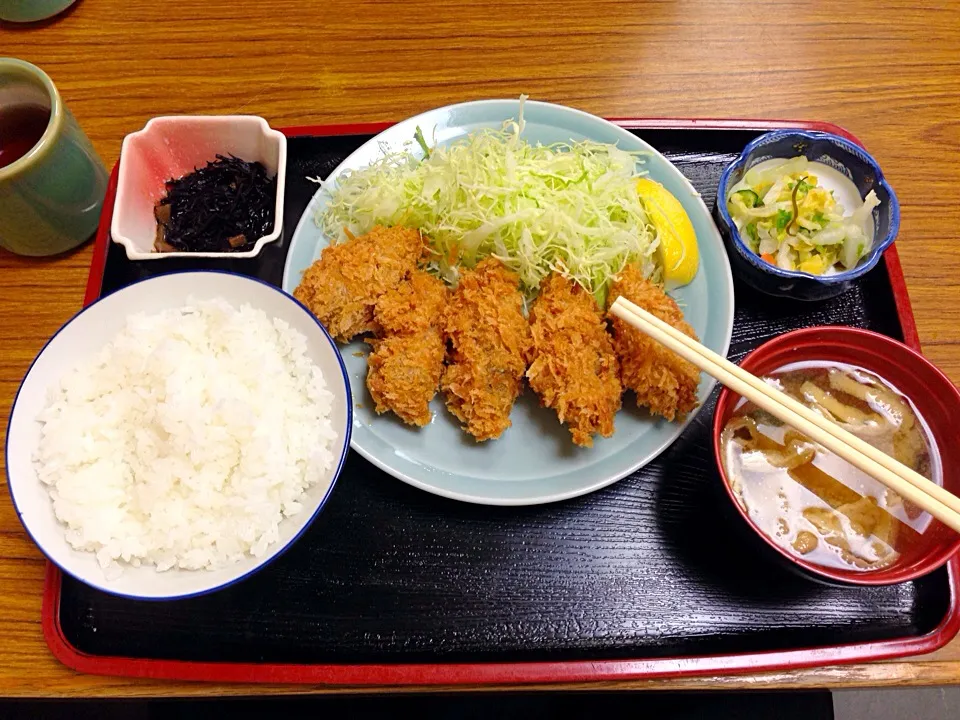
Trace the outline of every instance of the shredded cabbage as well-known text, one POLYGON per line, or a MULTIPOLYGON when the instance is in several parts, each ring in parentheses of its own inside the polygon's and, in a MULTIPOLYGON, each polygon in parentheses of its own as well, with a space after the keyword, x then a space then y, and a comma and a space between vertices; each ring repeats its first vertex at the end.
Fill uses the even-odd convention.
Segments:
POLYGON ((451 284, 457 283, 459 266, 472 267, 484 257, 494 255, 519 274, 525 295, 533 297, 542 279, 554 269, 584 285, 602 306, 611 277, 619 273, 628 261, 638 261, 645 277, 660 280, 657 231, 643 209, 636 187, 638 157, 613 145, 587 141, 541 146, 523 140, 522 98, 519 119, 506 121, 501 130, 481 130, 445 147, 437 146, 424 153, 406 151, 390 153, 365 168, 344 172, 331 186, 323 186, 329 200, 315 221, 333 243, 364 233, 376 225, 403 225, 420 229, 428 238, 434 255, 427 267, 451 284))

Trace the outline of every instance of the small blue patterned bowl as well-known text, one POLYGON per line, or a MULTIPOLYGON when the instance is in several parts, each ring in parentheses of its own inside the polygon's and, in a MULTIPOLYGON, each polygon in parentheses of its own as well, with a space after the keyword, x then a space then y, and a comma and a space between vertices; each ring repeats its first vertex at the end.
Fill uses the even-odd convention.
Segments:
POLYGON ((821 300, 838 295, 849 289, 853 281, 871 270, 879 261, 882 254, 895 240, 899 227, 899 203, 893 190, 886 181, 878 164, 863 148, 840 136, 817 131, 779 130, 764 134, 747 145, 739 157, 725 169, 720 179, 714 214, 725 240, 733 271, 748 284, 767 294, 805 300, 821 300), (852 181, 863 199, 870 190, 875 190, 881 204, 873 210, 874 242, 872 250, 854 268, 833 274, 820 276, 798 271, 783 270, 764 261, 748 247, 740 235, 726 207, 728 188, 736 184, 751 167, 771 158, 788 158, 804 155, 811 161, 821 162, 837 170, 852 181))

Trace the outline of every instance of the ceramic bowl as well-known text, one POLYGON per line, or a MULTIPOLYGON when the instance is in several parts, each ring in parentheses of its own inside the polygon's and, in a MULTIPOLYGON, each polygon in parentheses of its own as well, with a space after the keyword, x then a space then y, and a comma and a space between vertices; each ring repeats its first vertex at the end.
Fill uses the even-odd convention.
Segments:
POLYGON ((237 116, 170 116, 153 118, 139 131, 126 136, 122 145, 111 233, 113 241, 123 245, 130 260, 159 260, 178 257, 207 257, 249 258, 258 255, 264 246, 279 239, 282 229, 287 151, 286 138, 281 132, 272 129, 263 117, 237 116), (158 253, 153 248, 156 232, 155 205, 165 194, 165 181, 178 178, 215 159, 218 154, 235 156, 250 162, 260 161, 269 173, 277 175, 274 226, 270 233, 258 239, 250 250, 226 253, 192 252, 158 253))
POLYGON ((60 329, 44 347, 27 372, 13 403, 6 442, 6 465, 10 494, 22 524, 43 553, 66 573, 99 590, 135 599, 154 600, 190 597, 227 587, 264 567, 290 546, 320 513, 333 488, 348 453, 352 424, 352 402, 350 388, 339 352, 327 332, 300 303, 274 286, 240 275, 211 271, 193 271, 161 275, 130 285, 89 305, 60 329), (99 565, 93 553, 74 550, 65 539, 65 527, 55 517, 50 495, 37 476, 32 456, 39 443, 41 426, 36 417, 46 405, 48 390, 81 358, 95 354, 123 328, 130 314, 181 307, 191 300, 222 298, 235 307, 246 304, 265 312, 268 317, 282 320, 306 337, 308 355, 319 368, 334 399, 331 421, 337 436, 330 449, 335 461, 322 481, 309 488, 302 502, 303 510, 279 523, 279 538, 262 557, 245 556, 241 561, 221 569, 192 571, 179 569, 158 572, 151 566, 125 566, 119 577, 109 579, 99 565))
POLYGON ((22 23, 36 22, 50 18, 64 11, 76 2, 76 0, 0 0, 0 20, 22 23))
MULTIPOLYGON (((940 456, 943 487, 955 494, 960 494, 960 427, 955 420, 960 414, 960 392, 942 372, 916 351, 884 335, 852 327, 824 326, 788 332, 758 347, 744 358, 740 366, 760 377, 793 363, 814 360, 839 362, 860 367, 883 378, 911 401, 928 426, 940 456)), ((715 457, 726 492, 738 514, 778 561, 808 577, 836 584, 869 585, 886 585, 908 581, 931 572, 942 565, 960 549, 960 535, 933 519, 917 542, 905 549, 897 560, 882 568, 866 571, 840 569, 811 563, 787 551, 762 532, 750 517, 732 488, 722 460, 721 433, 742 397, 725 387, 720 393, 714 414, 713 435, 715 457)))
MULTIPOLYGON (((899 228, 899 205, 895 193, 885 179, 877 162, 860 146, 838 135, 815 131, 777 130, 760 136, 747 145, 739 157, 725 169, 720 178, 714 214, 726 244, 733 271, 748 284, 764 293, 804 300, 821 300, 836 296, 848 290, 853 282, 876 266, 885 250, 894 242, 899 228), (872 250, 853 268, 828 275, 814 275, 806 272, 784 270, 764 261, 748 247, 729 214, 726 203, 729 188, 735 185, 751 167, 773 158, 788 159, 800 155, 806 156, 810 161, 820 162, 833 168, 849 181, 849 196, 857 192, 861 200, 873 189, 881 202, 873 211, 874 239, 872 250)), ((848 213, 853 210, 858 200, 851 197, 844 205, 848 213)))

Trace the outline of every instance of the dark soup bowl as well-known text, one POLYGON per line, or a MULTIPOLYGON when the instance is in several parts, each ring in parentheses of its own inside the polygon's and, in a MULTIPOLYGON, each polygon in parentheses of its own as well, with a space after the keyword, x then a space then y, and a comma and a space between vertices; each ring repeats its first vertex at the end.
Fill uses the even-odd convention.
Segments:
MULTIPOLYGON (((736 511, 778 560, 809 578, 834 584, 885 585, 909 581, 941 567, 960 549, 960 535, 841 461, 754 410, 739 395, 725 387, 717 400, 713 428, 714 451, 724 487, 736 511), (752 429, 742 427, 745 412, 752 429), (781 439, 770 441, 771 433, 782 433, 781 439)), ((884 418, 894 417, 893 448, 912 442, 917 468, 954 494, 960 494, 960 392, 942 372, 912 348, 885 336, 853 327, 825 326, 791 331, 765 343, 746 356, 740 366, 759 377, 774 377, 788 393, 802 385, 806 401, 832 402, 846 420, 861 422, 860 428, 885 426, 884 418), (849 396, 842 388, 843 377, 860 379, 849 396), (889 389, 875 385, 879 377, 889 389), (887 416, 891 407, 901 409, 887 416)))

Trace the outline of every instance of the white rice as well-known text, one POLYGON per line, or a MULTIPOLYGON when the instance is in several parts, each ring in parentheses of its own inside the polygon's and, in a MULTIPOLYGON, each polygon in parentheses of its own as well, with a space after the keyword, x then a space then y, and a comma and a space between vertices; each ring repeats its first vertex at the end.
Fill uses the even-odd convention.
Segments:
POLYGON ((261 557, 278 538, 280 521, 301 511, 304 491, 323 477, 334 461, 330 448, 336 436, 330 421, 332 397, 319 370, 306 355, 306 338, 287 324, 245 304, 238 310, 223 300, 195 302, 179 309, 130 316, 124 329, 99 354, 79 365, 51 390, 48 407, 41 413, 42 435, 34 460, 40 480, 48 486, 56 516, 66 527, 66 538, 75 549, 94 552, 108 575, 116 574, 122 563, 155 565, 157 570, 219 568, 250 555, 261 557))

